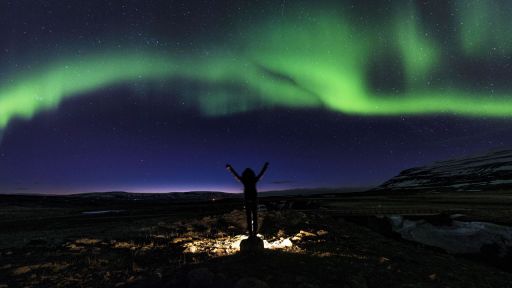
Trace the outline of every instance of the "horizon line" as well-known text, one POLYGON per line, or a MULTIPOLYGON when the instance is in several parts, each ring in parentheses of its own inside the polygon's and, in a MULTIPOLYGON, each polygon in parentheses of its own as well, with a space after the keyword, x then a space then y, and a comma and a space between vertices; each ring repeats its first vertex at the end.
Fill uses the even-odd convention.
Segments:
MULTIPOLYGON (((159 194, 182 193, 190 193, 199 192, 206 193, 213 192, 217 193, 236 194, 244 194, 243 190, 233 191, 233 192, 217 190, 191 190, 177 191, 155 192, 143 192, 120 190, 107 190, 105 191, 77 192, 61 193, 56 193, 34 192, 33 193, 27 192, 11 193, 13 192, 0 192, 0 195, 10 195, 43 196, 68 196, 84 194, 88 194, 115 193, 120 193, 143 194, 159 194)), ((302 190, 334 190, 338 189, 363 191, 374 187, 377 185, 362 185, 360 186, 349 186, 327 187, 305 187, 297 188, 275 189, 263 189, 257 193, 277 192, 281 191, 302 190)))

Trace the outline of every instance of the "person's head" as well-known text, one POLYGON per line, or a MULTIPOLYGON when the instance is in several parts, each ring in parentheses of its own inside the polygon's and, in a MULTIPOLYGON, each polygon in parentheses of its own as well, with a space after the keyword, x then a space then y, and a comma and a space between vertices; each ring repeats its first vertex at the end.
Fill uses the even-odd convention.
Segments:
POLYGON ((253 170, 249 168, 247 168, 243 171, 242 175, 242 179, 245 180, 255 180, 256 178, 256 176, 253 170))

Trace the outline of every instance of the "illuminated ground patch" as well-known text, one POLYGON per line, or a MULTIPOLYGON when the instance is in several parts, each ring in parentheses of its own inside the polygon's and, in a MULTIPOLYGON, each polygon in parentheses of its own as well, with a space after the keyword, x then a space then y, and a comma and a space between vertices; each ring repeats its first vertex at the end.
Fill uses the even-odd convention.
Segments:
MULTIPOLYGON (((185 253, 206 253, 213 256, 222 256, 235 254, 240 251, 240 245, 241 241, 249 237, 246 235, 237 235, 235 236, 229 236, 213 238, 205 238, 188 242, 182 245, 185 249, 185 253)), ((291 237, 274 237, 266 239, 263 235, 259 234, 257 235, 263 240, 265 249, 278 250, 284 250, 290 252, 298 252, 302 251, 291 239, 291 237)))

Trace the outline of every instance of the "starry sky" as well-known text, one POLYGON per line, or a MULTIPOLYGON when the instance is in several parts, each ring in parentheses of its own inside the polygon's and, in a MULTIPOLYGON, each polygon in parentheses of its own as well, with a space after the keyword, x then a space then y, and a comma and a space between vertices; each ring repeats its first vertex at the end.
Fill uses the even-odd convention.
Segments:
POLYGON ((404 169, 440 160, 511 147, 512 141, 512 28, 509 23, 512 16, 512 4, 507 0, 399 1, 348 0, 344 1, 268 1, 55 1, 0 1, 0 193, 70 193, 119 190, 139 192, 160 192, 202 190, 237 192, 241 189, 224 168, 227 162, 240 171, 247 167, 260 168, 266 160, 271 163, 268 172, 260 184, 261 190, 319 187, 349 187, 378 185, 404 169))

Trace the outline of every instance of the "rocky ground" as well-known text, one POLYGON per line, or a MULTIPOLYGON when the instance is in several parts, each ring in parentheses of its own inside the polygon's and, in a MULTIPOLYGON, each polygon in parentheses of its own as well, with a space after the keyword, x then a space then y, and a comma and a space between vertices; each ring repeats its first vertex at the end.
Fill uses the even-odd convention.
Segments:
POLYGON ((129 233, 98 237, 90 234, 49 243, 43 239, 32 239, 22 246, 4 247, 0 250, 0 287, 342 287, 512 287, 512 275, 492 267, 416 244, 388 238, 371 230, 320 210, 304 212, 294 210, 262 212, 260 219, 260 235, 265 241, 266 251, 257 254, 238 253, 239 245, 244 236, 245 216, 241 210, 198 218, 160 219, 157 223, 139 224, 129 233))

